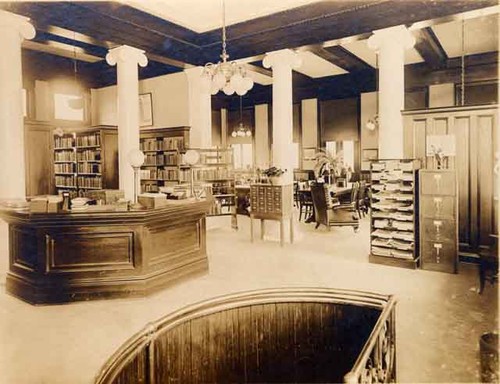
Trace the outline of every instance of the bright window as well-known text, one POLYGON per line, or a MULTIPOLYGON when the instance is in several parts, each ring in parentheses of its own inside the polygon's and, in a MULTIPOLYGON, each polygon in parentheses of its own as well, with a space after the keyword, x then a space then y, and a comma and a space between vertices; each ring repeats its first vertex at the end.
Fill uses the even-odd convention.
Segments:
POLYGON ((326 150, 333 158, 339 155, 343 158, 343 163, 352 170, 354 169, 354 141, 350 140, 344 141, 339 142, 335 141, 326 141, 326 150))
POLYGON ((232 144, 231 146, 234 152, 234 169, 247 169, 252 168, 253 162, 253 148, 252 144, 232 144))
POLYGON ((84 114, 83 99, 81 96, 64 94, 58 94, 54 94, 55 119, 67 120, 78 121, 84 121, 84 114))

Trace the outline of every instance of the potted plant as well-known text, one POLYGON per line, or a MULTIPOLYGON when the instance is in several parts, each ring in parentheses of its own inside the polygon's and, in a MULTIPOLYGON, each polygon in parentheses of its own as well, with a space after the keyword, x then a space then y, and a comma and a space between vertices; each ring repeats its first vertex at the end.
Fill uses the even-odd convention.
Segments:
POLYGON ((261 169, 261 174, 269 179, 270 183, 274 185, 281 185, 282 183, 282 178, 281 176, 288 170, 284 170, 280 168, 273 166, 272 167, 262 170, 261 169))

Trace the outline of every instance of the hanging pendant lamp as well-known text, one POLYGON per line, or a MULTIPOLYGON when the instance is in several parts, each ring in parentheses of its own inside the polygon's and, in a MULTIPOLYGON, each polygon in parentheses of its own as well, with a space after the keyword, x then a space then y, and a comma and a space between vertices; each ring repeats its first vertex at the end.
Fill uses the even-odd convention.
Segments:
POLYGON ((241 96, 245 94, 252 88, 254 83, 251 77, 248 76, 245 67, 233 61, 228 61, 229 57, 226 50, 227 45, 226 38, 225 11, 225 0, 222 0, 222 52, 220 56, 222 60, 215 64, 210 62, 205 65, 202 76, 207 80, 212 96, 222 90, 227 95, 231 95, 236 92, 237 94, 241 96))

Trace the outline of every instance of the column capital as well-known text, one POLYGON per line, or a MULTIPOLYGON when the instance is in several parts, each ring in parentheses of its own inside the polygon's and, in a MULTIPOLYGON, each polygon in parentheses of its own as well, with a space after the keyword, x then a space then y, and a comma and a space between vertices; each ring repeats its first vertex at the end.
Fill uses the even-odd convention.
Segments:
POLYGON ((123 45, 109 50, 108 54, 106 56, 106 61, 109 65, 113 66, 121 62, 133 62, 141 66, 141 67, 145 67, 148 63, 148 59, 144 53, 145 51, 126 45, 123 45))
POLYGON ((268 68, 275 67, 279 65, 286 65, 290 67, 290 69, 296 69, 300 67, 302 63, 302 60, 299 55, 295 52, 289 49, 284 49, 276 51, 267 53, 263 61, 263 67, 268 68))
POLYGON ((29 18, 25 17, 6 11, 0 10, 0 28, 9 28, 17 30, 21 38, 26 39, 30 39, 34 38, 36 33, 35 29, 31 23, 29 18))
POLYGON ((415 43, 415 38, 409 30, 403 25, 395 26, 383 29, 373 31, 373 35, 368 39, 368 47, 373 50, 378 51, 383 46, 387 45, 392 46, 396 45, 400 46, 405 50, 413 47, 415 43))

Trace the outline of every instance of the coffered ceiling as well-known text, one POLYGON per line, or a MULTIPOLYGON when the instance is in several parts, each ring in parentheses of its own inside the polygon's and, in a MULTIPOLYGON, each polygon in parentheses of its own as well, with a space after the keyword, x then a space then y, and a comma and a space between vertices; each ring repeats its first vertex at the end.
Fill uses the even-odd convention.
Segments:
MULTIPOLYGON (((230 58, 246 63, 255 81, 263 87, 272 83, 272 72, 262 67, 262 60, 266 52, 287 48, 296 49, 302 57, 303 65, 295 74, 294 81, 299 87, 312 82, 359 73, 371 73, 377 65, 375 53, 367 47, 366 40, 373 30, 401 24, 408 26, 417 39, 417 45, 406 53, 406 65, 419 63, 434 68, 446 67, 449 60, 462 55, 484 54, 498 51, 498 4, 496 0, 288 0, 277 1, 261 0, 226 0, 227 47, 230 58)), ((116 69, 107 65, 104 59, 108 49, 124 44, 143 49, 151 63, 140 71, 140 76, 144 78, 180 71, 188 67, 218 61, 221 50, 221 0, 123 0, 119 2, 70 1, 0 2, 0 9, 30 17, 37 30, 35 40, 23 42, 26 49, 79 60, 84 69, 100 75, 93 76, 96 87, 115 83, 116 69)))

